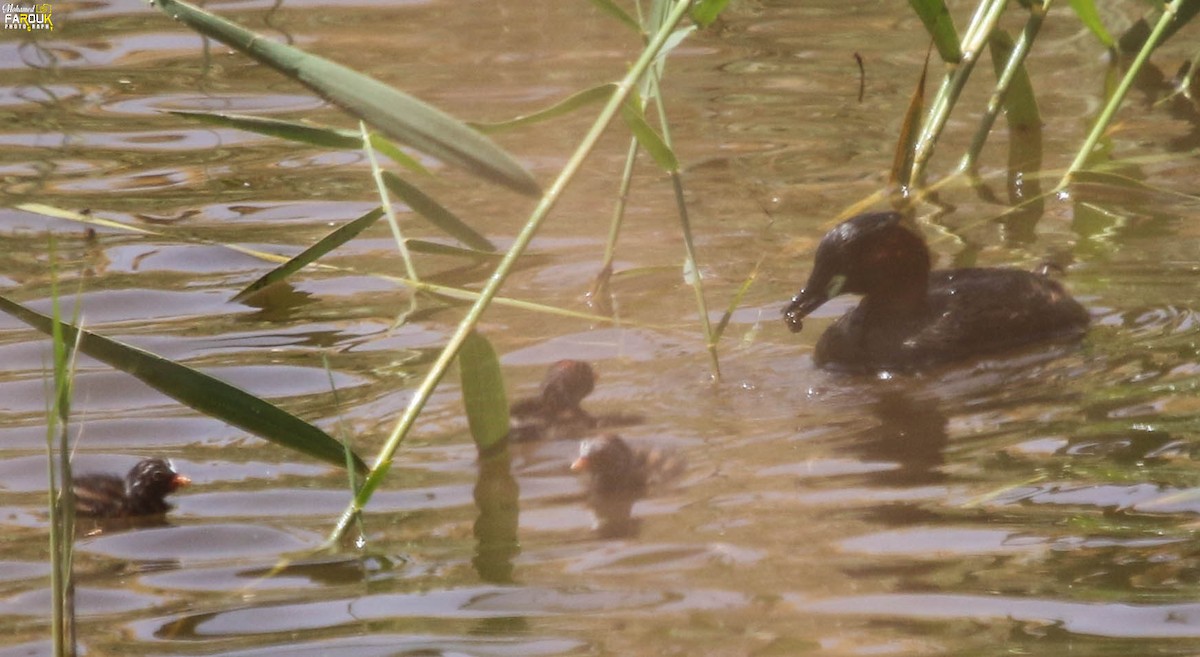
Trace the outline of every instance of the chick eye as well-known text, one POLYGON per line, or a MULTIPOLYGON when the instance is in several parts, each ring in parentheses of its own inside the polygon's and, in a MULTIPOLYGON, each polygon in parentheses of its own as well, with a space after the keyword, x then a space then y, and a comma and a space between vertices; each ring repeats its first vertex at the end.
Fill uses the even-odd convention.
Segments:
POLYGON ((846 276, 839 274, 831 277, 826 289, 826 294, 827 298, 832 298, 839 296, 846 281, 846 276))

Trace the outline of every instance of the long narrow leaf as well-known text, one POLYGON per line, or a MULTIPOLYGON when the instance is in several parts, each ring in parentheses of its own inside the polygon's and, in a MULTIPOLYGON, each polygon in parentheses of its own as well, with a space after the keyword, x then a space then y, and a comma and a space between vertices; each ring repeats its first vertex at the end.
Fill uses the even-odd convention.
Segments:
MULTIPOLYGON (((1095 152, 1096 147, 1113 119, 1122 102, 1145 65, 1154 49, 1158 47, 1173 26, 1178 27, 1182 9, 1193 10, 1200 8, 1200 0, 1172 0, 1160 17, 1154 28, 1146 38, 1122 78, 1097 117, 1090 131, 1067 172, 1060 181, 1058 187, 1063 188, 1070 182, 1072 174, 1082 169, 1095 152)), ((1121 41, 1121 47, 1125 48, 1125 36, 1121 41)))
POLYGON ((462 396, 472 436, 480 453, 485 454, 509 434, 509 414, 504 384, 497 356, 489 341, 477 332, 472 331, 466 338, 458 355, 462 387, 462 396))
POLYGON ((39 203, 21 203, 12 207, 35 214, 72 221, 92 226, 107 228, 142 234, 162 236, 162 233, 155 231, 110 220, 95 216, 39 203))
MULTIPOLYGON (((456 301, 474 302, 481 295, 477 291, 425 282, 416 282, 405 278, 377 272, 359 272, 354 269, 317 262, 312 265, 326 271, 369 275, 405 286, 417 291, 456 301)), ((615 318, 501 296, 496 296, 493 302, 503 306, 590 322, 615 323, 615 318)), ((104 220, 40 204, 25 203, 13 206, 24 211, 127 231, 157 235, 163 234, 108 220, 104 220)), ((282 264, 287 262, 288 258, 234 244, 228 244, 199 239, 184 235, 184 241, 228 249, 267 262, 282 264)), ((486 254, 477 251, 459 250, 458 254, 476 257, 501 257, 501 254, 486 254)), ((661 328, 626 319, 621 321, 626 325, 650 328, 661 328)), ((423 246, 421 240, 407 240, 414 251, 422 251, 423 246)), ((444 246, 436 250, 440 254, 447 254, 444 250, 453 248, 444 246)), ((435 252, 432 247, 425 252, 435 252)))
POLYGON ((989 36, 988 44, 997 78, 997 82, 984 113, 968 148, 960 161, 960 171, 973 171, 1000 110, 1004 109, 1010 129, 1009 149, 1009 189, 1012 194, 1023 196, 1028 192, 1036 197, 1038 186, 1036 179, 1024 174, 1033 163, 1041 161, 1042 141, 1041 123, 1037 104, 1024 62, 1045 18, 1045 6, 1031 6, 1029 19, 1015 44, 1004 28, 996 27, 989 36))
POLYGON ((964 54, 961 60, 947 69, 937 92, 930 101, 927 115, 920 127, 920 132, 915 139, 912 169, 905 184, 909 186, 917 185, 922 179, 948 121, 962 94, 979 58, 979 54, 986 45, 987 37, 995 30, 1004 11, 1008 4, 1007 0, 980 0, 962 36, 961 50, 964 54))
POLYGON ((300 82, 349 113, 373 126, 389 137, 521 193, 534 196, 540 195, 541 189, 535 179, 507 153, 486 137, 438 109, 377 80, 329 60, 274 41, 180 0, 156 0, 154 4, 173 17, 200 33, 232 47, 300 82))
POLYGON ((590 0, 597 8, 615 18, 620 22, 640 34, 642 29, 638 21, 611 0, 590 0))
POLYGON ((1093 0, 1070 0, 1069 3, 1079 19, 1097 38, 1106 48, 1113 48, 1116 42, 1107 30, 1101 20, 1093 0))
POLYGON ((923 111, 925 98, 925 87, 929 61, 929 54, 927 53, 922 72, 904 117, 897 143, 889 179, 889 186, 895 191, 903 191, 898 188, 907 186, 913 169, 917 136, 920 130, 921 115, 923 111))
POLYGON ((762 259, 761 258, 736 292, 731 298, 728 306, 719 321, 713 332, 714 336, 714 340, 719 340, 725 330, 728 326, 731 320, 733 315, 739 307, 744 296, 757 278, 762 259))
MULTIPOLYGON (((1030 130, 1041 125, 1040 113, 1027 69, 1023 62, 1018 64, 1012 75, 1011 81, 1004 95, 1004 108, 1007 122, 1011 128, 1030 130)), ((998 78, 1002 76, 1006 63, 1009 59, 1014 46, 1012 39, 1005 31, 997 29, 991 36, 989 43, 994 69, 998 78)))
MULTIPOLYGON (((211 376, 132 346, 59 322, 64 342, 78 341, 79 349, 85 354, 133 376, 155 389, 198 411, 280 445, 303 453, 336 466, 344 467, 346 462, 345 449, 341 443, 318 428, 264 400, 211 376)), ((56 323, 50 318, 0 295, 0 309, 46 334, 54 333, 56 323)), ((367 465, 355 454, 353 460, 356 468, 364 472, 367 465)))
MULTIPOLYGON (((244 115, 182 110, 170 110, 168 113, 214 125, 222 126, 325 148, 352 149, 356 150, 362 147, 362 137, 358 132, 277 119, 244 115)), ((374 133, 371 139, 372 147, 397 163, 417 173, 428 174, 428 170, 415 159, 405 153, 390 141, 374 133)))
POLYGON ((701 0, 695 3, 691 11, 691 17, 700 27, 708 27, 728 5, 729 0, 701 0))
POLYGON ((469 247, 481 251, 495 251, 496 248, 492 242, 479 233, 434 199, 412 185, 390 172, 382 172, 382 179, 388 190, 400 197, 409 208, 435 226, 469 247))
POLYGON ((536 123, 567 114, 588 105, 605 101, 611 96, 616 87, 611 83, 606 83, 574 94, 550 107, 527 115, 520 116, 504 122, 490 123, 470 122, 470 126, 480 131, 488 134, 498 132, 536 123))
POLYGON ((409 249, 413 252, 422 253, 430 255, 437 255, 472 258, 478 260, 490 260, 499 259, 503 255, 494 251, 484 251, 453 246, 425 240, 409 238, 406 242, 409 249))
POLYGON ((383 214, 382 208, 377 208, 336 229, 280 266, 272 270, 255 281, 232 297, 231 302, 240 302, 272 284, 283 281, 292 274, 349 241, 378 220, 383 214))
POLYGON ((943 60, 948 63, 958 63, 962 58, 962 52, 960 46, 960 40, 944 0, 909 0, 909 4, 921 20, 932 38, 934 44, 943 60))
MULTIPOLYGON (((407 278, 415 282, 420 282, 419 275, 406 242, 383 178, 384 173, 379 165, 373 149, 370 144, 370 135, 365 123, 360 121, 359 126, 363 144, 363 149, 370 165, 371 177, 374 182, 386 220, 399 254, 404 264, 407 278)), ((415 310, 416 297, 409 299, 414 306, 410 311, 415 310)))
MULTIPOLYGON (((682 27, 675 30, 668 39, 663 48, 656 57, 655 62, 657 65, 665 61, 669 54, 682 43, 693 33, 697 31, 697 27, 693 25, 682 27)), ((657 72, 661 78, 662 71, 660 67, 657 72)))
POLYGON ((637 101, 629 101, 622 107, 622 118, 630 128, 640 144, 663 170, 669 172, 678 171, 678 162, 672 150, 648 123, 640 111, 632 104, 637 101))

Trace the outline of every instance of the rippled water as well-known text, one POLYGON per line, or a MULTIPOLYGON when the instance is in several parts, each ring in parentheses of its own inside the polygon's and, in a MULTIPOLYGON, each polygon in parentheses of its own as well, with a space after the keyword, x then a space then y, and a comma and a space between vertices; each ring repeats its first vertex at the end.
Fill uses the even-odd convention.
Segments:
MULTIPOLYGON (((814 245, 837 213, 883 187, 897 131, 927 48, 918 23, 894 3, 738 2, 716 28, 691 39, 672 56, 665 85, 711 307, 716 315, 758 265, 757 275, 720 346, 723 378, 714 384, 697 322, 668 184, 645 164, 635 184, 613 286, 622 323, 612 328, 496 306, 481 325, 501 354, 511 395, 534 392, 546 365, 565 356, 593 361, 602 376, 590 410, 645 415, 647 422, 622 432, 633 442, 672 447, 690 462, 686 475, 635 506, 641 532, 628 540, 595 540, 571 462, 574 441, 518 445, 512 457, 520 492, 519 545, 507 583, 476 557, 476 461, 454 379, 443 384, 368 510, 365 549, 314 554, 347 502, 345 475, 191 412, 125 375, 85 359, 77 381, 77 470, 121 472, 143 455, 169 456, 193 481, 164 525, 84 536, 78 540, 80 641, 89 653, 387 655, 1193 654, 1200 631, 1200 564, 1193 543, 1200 502, 1196 461, 1200 200, 1196 199, 1197 110, 1181 99, 1161 103, 1163 78, 1143 77, 1107 144, 1115 172, 1151 187, 1098 178, 1046 203, 1038 220, 992 221, 1007 205, 1003 127, 983 155, 980 188, 953 182, 922 210, 924 229, 941 265, 1069 263, 1064 281, 1092 312, 1094 327, 1081 345, 1039 348, 919 376, 872 379, 816 371, 810 356, 819 332, 855 301, 827 303, 798 336, 786 331, 778 310, 807 274, 814 245), (866 94, 860 104, 855 52, 866 62, 866 94)), ((360 153, 327 153, 181 121, 161 109, 216 110, 351 124, 280 77, 187 32, 144 4, 132 1, 55 4, 55 33, 0 36, 0 185, 7 206, 33 200, 155 231, 156 235, 101 229, 93 240, 76 223, 0 208, 0 278, 10 296, 44 309, 49 295, 48 234, 55 234, 64 290, 80 289, 86 326, 236 383, 351 439, 364 456, 376 450, 462 311, 431 305, 393 330, 410 297, 378 275, 402 272, 385 227, 374 228, 330 259, 358 273, 311 272, 252 307, 227 300, 269 266, 220 245, 227 242, 290 254, 373 206, 367 166, 360 153)), ((586 2, 431 2, 211 3, 208 8, 374 75, 469 119, 499 121, 623 74, 639 43, 586 2)), ((46 559, 43 338, 0 316, 0 629, 0 656, 48 654, 49 571, 46 559)), ((613 129, 505 289, 505 295, 578 309, 600 261, 626 140, 613 129)), ((1046 188, 1070 161, 1103 97, 1107 62, 1093 38, 1057 7, 1036 47, 1032 69, 1044 120, 1046 188)), ((422 185, 503 246, 514 236, 533 203, 446 170, 422 185)), ((590 121, 588 112, 497 138, 543 181, 551 180, 590 121)), ((421 272, 439 283, 479 286, 489 268, 431 258, 421 272)), ((955 118, 931 170, 948 172, 975 127, 965 113, 955 118)), ((1192 28, 1153 57, 1166 79, 1195 48, 1192 28)), ((963 106, 982 107, 987 90, 971 87, 963 106)), ((1105 15, 1115 31, 1135 16, 1105 15)))

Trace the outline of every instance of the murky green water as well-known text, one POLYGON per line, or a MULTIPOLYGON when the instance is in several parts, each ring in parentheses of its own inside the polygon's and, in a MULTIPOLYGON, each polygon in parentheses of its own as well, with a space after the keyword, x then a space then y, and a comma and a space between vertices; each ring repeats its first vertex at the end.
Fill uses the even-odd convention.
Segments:
MULTIPOLYGON (((124 375, 84 360, 77 383, 78 470, 120 472, 146 454, 171 457, 194 481, 165 526, 85 537, 78 542, 80 641, 89 654, 394 655, 1193 654, 1200 631, 1200 563, 1193 545, 1200 500, 1196 459, 1200 260, 1196 109, 1185 101, 1162 102, 1162 80, 1146 75, 1106 144, 1120 174, 1153 184, 1152 191, 1102 181, 1077 187, 1070 199, 1048 199, 1038 222, 991 222, 1008 204, 1003 127, 983 155, 983 187, 950 184, 921 213, 939 263, 1033 266, 1049 258, 1070 261, 1065 282, 1093 313, 1094 328, 1080 347, 1048 347, 916 377, 873 380, 815 371, 810 355, 820 330, 854 302, 828 303, 798 337, 787 332, 778 311, 808 272, 813 246, 838 212, 883 187, 897 131, 927 48, 919 26, 898 3, 738 2, 714 31, 692 37, 672 58, 665 83, 711 307, 718 313, 758 265, 757 275, 720 346, 724 379, 714 384, 688 285, 669 183, 645 164, 634 186, 613 287, 622 324, 617 329, 495 306, 481 325, 501 354, 511 394, 534 392, 546 365, 565 356, 593 361, 602 377, 589 409, 645 415, 647 422, 622 432, 632 441, 675 448, 690 461, 684 478, 637 505, 641 534, 628 540, 594 540, 579 481, 568 472, 573 441, 523 445, 514 451, 521 544, 507 585, 473 563, 476 463, 454 379, 439 389, 366 518, 367 551, 312 557, 347 501, 343 474, 197 415, 124 375), (866 62, 865 98, 859 103, 856 52, 866 62)), ((269 266, 219 245, 233 243, 289 254, 374 206, 367 165, 360 153, 327 153, 185 122, 161 110, 217 110, 352 124, 277 75, 197 38, 138 1, 56 4, 53 34, 0 34, 0 181, 6 205, 33 200, 154 230, 161 236, 102 229, 92 241, 77 224, 0 208, 0 278, 10 296, 46 308, 50 277, 47 236, 55 234, 65 290, 79 286, 88 327, 191 365, 272 399, 374 454, 462 310, 431 306, 394 331, 409 294, 376 275, 403 271, 385 226, 376 227, 331 259, 359 273, 306 272, 293 287, 253 306, 227 300, 269 266), (335 404, 321 359, 327 356, 339 394, 335 404)), ((384 79, 467 119, 498 120, 529 112, 580 89, 620 77, 639 42, 583 1, 504 3, 435 1, 361 3, 211 3, 208 8, 384 79)), ((0 656, 49 654, 44 467, 44 339, 0 316, 0 645, 0 656)), ((627 136, 614 128, 534 244, 536 252, 505 287, 505 295, 577 309, 599 265, 627 136)), ((1106 60, 1093 38, 1057 7, 1036 48, 1032 71, 1044 117, 1046 187, 1069 162, 1105 92, 1106 60)), ((422 185, 503 246, 513 238, 533 202, 445 170, 422 185)), ((498 137, 543 183, 552 179, 591 120, 588 112, 498 137)), ((478 287, 490 270, 436 258, 419 265, 436 282, 478 287)), ((931 167, 936 178, 950 169, 975 126, 959 114, 931 167)), ((1153 58, 1166 79, 1195 51, 1192 27, 1153 58)), ((987 91, 973 86, 964 105, 982 107, 987 91)), ((1135 15, 1116 12, 1105 17, 1117 31, 1135 15)))

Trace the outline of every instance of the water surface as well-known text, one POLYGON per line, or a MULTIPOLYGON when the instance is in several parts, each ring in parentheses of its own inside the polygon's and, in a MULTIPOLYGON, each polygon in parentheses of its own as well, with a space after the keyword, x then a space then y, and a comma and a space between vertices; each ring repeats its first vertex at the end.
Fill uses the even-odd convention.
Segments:
MULTIPOLYGON (((453 377, 438 390, 365 519, 366 549, 314 554, 348 500, 344 474, 200 416, 125 375, 85 358, 76 383, 77 470, 121 472, 143 455, 168 456, 195 481, 164 526, 81 537, 78 543, 80 642, 89 653, 392 655, 1192 654, 1200 629, 1200 567, 1191 544, 1200 503, 1196 482, 1198 264, 1195 106, 1165 97, 1164 81, 1192 54, 1188 29, 1158 53, 1105 146, 1115 171, 1151 188, 1092 181, 1019 220, 992 220, 1029 189, 1006 186, 1006 129, 998 128, 982 158, 980 187, 953 182, 919 212, 938 263, 1035 266, 1048 259, 1067 263, 1065 282, 1092 312, 1095 326, 1081 345, 1036 348, 917 376, 871 379, 816 371, 810 355, 820 331, 855 302, 844 298, 822 308, 799 336, 788 333, 778 311, 807 273, 814 245, 838 213, 883 187, 897 133, 927 48, 918 23, 894 3, 741 2, 673 54, 664 85, 713 319, 748 277, 758 272, 720 345, 722 377, 715 381, 696 319, 669 182, 641 163, 617 256, 616 327, 495 306, 480 325, 501 354, 511 395, 531 394, 548 364, 566 356, 592 361, 602 377, 589 409, 643 414, 648 421, 622 431, 632 441, 677 449, 690 462, 686 476, 635 506, 642 530, 629 540, 595 540, 571 462, 573 441, 523 445, 512 454, 520 495, 519 542, 508 580, 476 561, 476 461, 453 377), (859 102, 856 52, 866 64, 865 96, 859 102)), ((56 3, 53 34, 0 36, 1 173, 5 206, 32 200, 156 231, 154 236, 101 228, 93 239, 76 223, 0 208, 0 273, 8 295, 45 310, 49 294, 48 236, 55 235, 64 290, 79 290, 86 326, 233 382, 344 436, 368 457, 378 448, 463 310, 430 304, 394 329, 411 296, 384 276, 404 271, 382 224, 330 257, 353 274, 310 270, 267 298, 241 305, 228 299, 270 266, 223 244, 291 254, 374 205, 367 163, 359 152, 326 152, 184 121, 162 110, 214 110, 354 125, 292 83, 181 28, 143 2, 56 3)), ((469 120, 502 120, 623 75, 640 42, 586 2, 429 2, 220 2, 208 8, 380 78, 469 120)), ((0 317, 0 517, 4 526, 0 564, 0 655, 49 654, 44 455, 44 338, 0 317)), ((611 129, 503 294, 578 310, 599 266, 628 136, 611 129)), ((1104 52, 1065 10, 1055 8, 1030 65, 1043 114, 1045 188, 1071 160, 1105 94, 1104 52)), ((438 176, 420 183, 503 247, 510 242, 534 203, 427 161, 438 176)), ((544 183, 553 179, 592 119, 588 111, 496 138, 544 183)), ((931 167, 935 179, 952 170, 988 91, 972 85, 931 167)), ((478 288, 489 267, 426 258, 420 272, 435 282, 478 288)), ((437 236, 400 208, 406 231, 437 236)), ((1116 32, 1135 16, 1105 15, 1116 32)))

